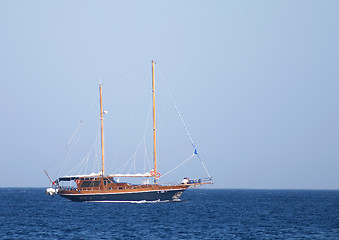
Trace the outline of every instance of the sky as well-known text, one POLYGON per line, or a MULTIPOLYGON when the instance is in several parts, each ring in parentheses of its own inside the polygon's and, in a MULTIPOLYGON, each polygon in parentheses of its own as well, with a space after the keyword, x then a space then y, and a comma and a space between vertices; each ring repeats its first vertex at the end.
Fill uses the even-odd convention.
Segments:
MULTIPOLYGON (((80 121, 90 120, 79 139, 78 153, 72 153, 70 162, 81 160, 91 147, 97 133, 96 126, 93 135, 85 133, 91 124, 98 121, 98 82, 103 82, 104 106, 108 112, 105 118, 105 156, 108 170, 113 172, 120 159, 130 159, 141 139, 151 140, 151 125, 146 130, 151 94, 151 59, 156 61, 156 77, 167 85, 203 161, 214 181, 213 188, 278 189, 339 189, 339 1, 291 1, 130 1, 10 1, 0 0, 0 132, 1 166, 0 187, 47 187, 50 182, 43 172, 44 168, 56 180, 67 147, 80 121)), ((160 117, 173 103, 161 103, 158 96, 160 113, 157 112, 159 151, 159 171, 165 173, 165 167, 172 167, 188 158, 194 152, 182 124, 171 125, 178 117, 175 110, 171 110, 173 117, 160 117), (166 126, 171 140, 164 140, 166 126), (173 144, 175 150, 164 150, 173 144)), ((202 168, 198 159, 191 159, 185 175, 202 168)), ((157 95, 166 95, 167 89, 157 83, 157 95)))

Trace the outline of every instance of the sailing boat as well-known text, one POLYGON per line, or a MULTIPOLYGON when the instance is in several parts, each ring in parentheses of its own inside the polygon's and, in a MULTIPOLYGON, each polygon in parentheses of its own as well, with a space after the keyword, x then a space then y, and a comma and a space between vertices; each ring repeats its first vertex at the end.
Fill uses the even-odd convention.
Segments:
MULTIPOLYGON (((105 175, 104 149, 104 115, 102 97, 102 85, 99 83, 100 101, 101 142, 101 170, 99 174, 66 176, 60 177, 53 182, 45 170, 45 172, 52 184, 52 187, 46 190, 46 194, 53 195, 57 194, 70 200, 79 202, 88 201, 126 202, 143 201, 178 201, 183 192, 190 187, 195 187, 207 184, 212 184, 212 177, 194 180, 192 180, 185 178, 177 184, 159 184, 158 180, 161 176, 157 169, 156 144, 155 90, 154 65, 154 61, 152 61, 152 76, 153 122, 153 160, 154 165, 152 170, 144 174, 119 174, 105 175), (141 184, 133 184, 125 182, 119 182, 115 179, 122 177, 142 177, 153 178, 153 183, 149 184, 145 183, 141 184), (76 187, 64 187, 64 182, 68 182, 75 183, 76 187)), ((197 154, 196 149, 194 154, 197 154)))

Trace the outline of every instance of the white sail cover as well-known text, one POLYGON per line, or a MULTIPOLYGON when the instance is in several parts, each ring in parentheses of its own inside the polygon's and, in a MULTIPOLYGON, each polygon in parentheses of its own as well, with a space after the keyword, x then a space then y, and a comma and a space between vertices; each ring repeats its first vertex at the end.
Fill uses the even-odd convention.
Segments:
POLYGON ((77 175, 63 176, 58 179, 60 180, 68 181, 73 180, 78 178, 95 177, 99 177, 101 176, 101 172, 99 173, 93 173, 85 175, 77 175))
POLYGON ((150 172, 145 172, 147 173, 143 173, 129 174, 112 174, 108 176, 110 177, 152 177, 153 175, 152 176, 150 172))
MULTIPOLYGON (((64 176, 59 178, 60 181, 68 181, 73 180, 78 178, 82 178, 91 177, 91 178, 96 177, 102 177, 101 172, 99 173, 92 173, 88 175, 80 175, 64 176)), ((153 177, 150 172, 146 172, 146 173, 127 174, 113 174, 106 176, 109 177, 153 177)))

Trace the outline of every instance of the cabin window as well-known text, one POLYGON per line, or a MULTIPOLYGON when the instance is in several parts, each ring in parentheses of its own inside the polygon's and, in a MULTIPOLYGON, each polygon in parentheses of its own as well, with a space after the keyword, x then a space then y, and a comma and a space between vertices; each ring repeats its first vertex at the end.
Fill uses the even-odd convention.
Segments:
POLYGON ((98 187, 100 185, 100 181, 83 181, 80 187, 84 188, 89 187, 98 187))
POLYGON ((91 181, 90 187, 98 187, 100 185, 100 181, 91 181))

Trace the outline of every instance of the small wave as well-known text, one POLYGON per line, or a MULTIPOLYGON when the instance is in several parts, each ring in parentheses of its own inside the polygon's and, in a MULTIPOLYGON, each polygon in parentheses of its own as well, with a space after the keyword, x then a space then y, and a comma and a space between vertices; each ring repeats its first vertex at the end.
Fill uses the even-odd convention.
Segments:
POLYGON ((130 203, 134 203, 138 204, 147 203, 156 203, 169 202, 169 200, 165 200, 161 201, 162 200, 158 200, 150 201, 143 200, 139 201, 134 201, 130 203))
POLYGON ((136 204, 149 203, 156 203, 171 202, 168 200, 162 200, 164 201, 159 200, 149 201, 145 200, 135 201, 111 201, 107 200, 109 201, 87 201, 89 202, 104 203, 132 203, 136 204))

